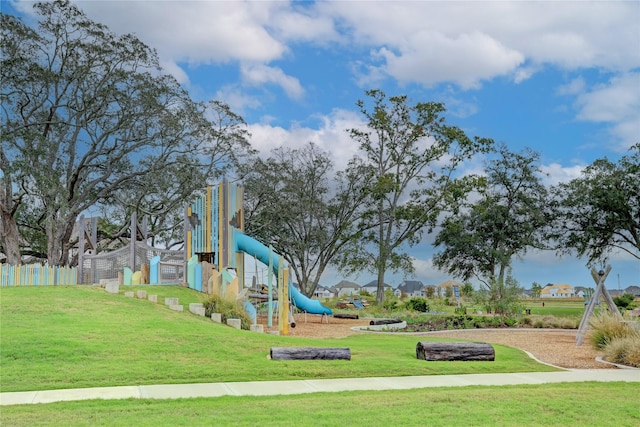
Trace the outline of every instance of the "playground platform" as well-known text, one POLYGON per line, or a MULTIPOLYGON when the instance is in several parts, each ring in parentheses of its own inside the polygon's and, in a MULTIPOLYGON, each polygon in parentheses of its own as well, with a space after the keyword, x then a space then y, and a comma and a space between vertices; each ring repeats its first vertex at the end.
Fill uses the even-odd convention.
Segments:
POLYGON ((572 369, 558 372, 539 372, 484 374, 384 377, 275 381, 150 385, 128 386, 0 393, 0 406, 100 399, 167 399, 230 396, 255 396, 303 394, 308 393, 377 390, 398 390, 441 387, 488 386, 559 383, 602 382, 640 382, 640 369, 572 369))

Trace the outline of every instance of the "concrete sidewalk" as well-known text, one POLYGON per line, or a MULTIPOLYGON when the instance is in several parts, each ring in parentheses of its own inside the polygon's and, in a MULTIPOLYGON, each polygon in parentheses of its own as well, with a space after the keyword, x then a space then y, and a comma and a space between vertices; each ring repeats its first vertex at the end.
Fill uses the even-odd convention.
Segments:
POLYGON ((45 403, 94 399, 124 399, 131 398, 154 399, 193 398, 197 397, 240 396, 288 395, 295 394, 367 390, 395 390, 436 387, 453 387, 477 385, 490 386, 594 381, 599 382, 640 382, 640 369, 604 369, 582 370, 576 369, 558 372, 541 372, 519 373, 394 377, 351 378, 337 379, 243 382, 127 386, 19 392, 10 392, 0 393, 0 406, 9 405, 45 403))

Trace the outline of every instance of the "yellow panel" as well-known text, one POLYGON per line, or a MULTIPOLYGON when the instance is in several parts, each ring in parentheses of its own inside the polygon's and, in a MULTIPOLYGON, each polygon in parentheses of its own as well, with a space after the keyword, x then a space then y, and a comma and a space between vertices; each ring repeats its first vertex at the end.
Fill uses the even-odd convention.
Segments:
POLYGON ((131 280, 131 284, 134 285, 140 285, 141 283, 141 272, 139 271, 137 271, 133 273, 131 280))

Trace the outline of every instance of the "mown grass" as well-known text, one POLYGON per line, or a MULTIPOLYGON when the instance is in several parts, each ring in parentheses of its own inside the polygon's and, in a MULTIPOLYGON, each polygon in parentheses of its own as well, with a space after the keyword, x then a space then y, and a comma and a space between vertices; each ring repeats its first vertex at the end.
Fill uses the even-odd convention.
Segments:
POLYGON ((205 425, 228 426, 457 426, 547 426, 572 425, 625 427, 640 425, 640 413, 637 406, 637 383, 582 383, 580 384, 558 384, 427 389, 416 390, 321 393, 306 395, 255 397, 237 397, 229 396, 207 399, 90 401, 3 407, 0 419, 3 425, 19 427, 24 426, 196 426, 205 425))
POLYGON ((415 348, 418 340, 443 340, 447 339, 407 336, 367 334, 340 339, 311 339, 276 336, 236 330, 186 312, 173 312, 162 304, 164 297, 178 297, 182 304, 198 301, 203 295, 185 288, 175 287, 146 287, 147 292, 158 294, 159 304, 107 293, 99 287, 75 286, 71 287, 29 287, 0 289, 0 363, 2 367, 0 388, 1 392, 161 383, 195 383, 202 382, 390 376, 512 372, 549 371, 555 368, 536 363, 519 350, 495 344, 496 362, 427 362, 416 359, 415 348), (271 346, 299 346, 350 347, 352 361, 269 361, 267 357, 271 346))

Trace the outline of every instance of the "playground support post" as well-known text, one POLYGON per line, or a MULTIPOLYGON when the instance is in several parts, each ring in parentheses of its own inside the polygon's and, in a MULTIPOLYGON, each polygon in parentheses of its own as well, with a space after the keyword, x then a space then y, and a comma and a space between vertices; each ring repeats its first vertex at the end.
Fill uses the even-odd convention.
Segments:
POLYGON ((273 307, 273 298, 272 293, 273 285, 272 281, 273 271, 273 249, 271 245, 269 247, 269 258, 268 279, 267 277, 268 285, 268 312, 267 325, 270 329, 272 327, 273 307))

